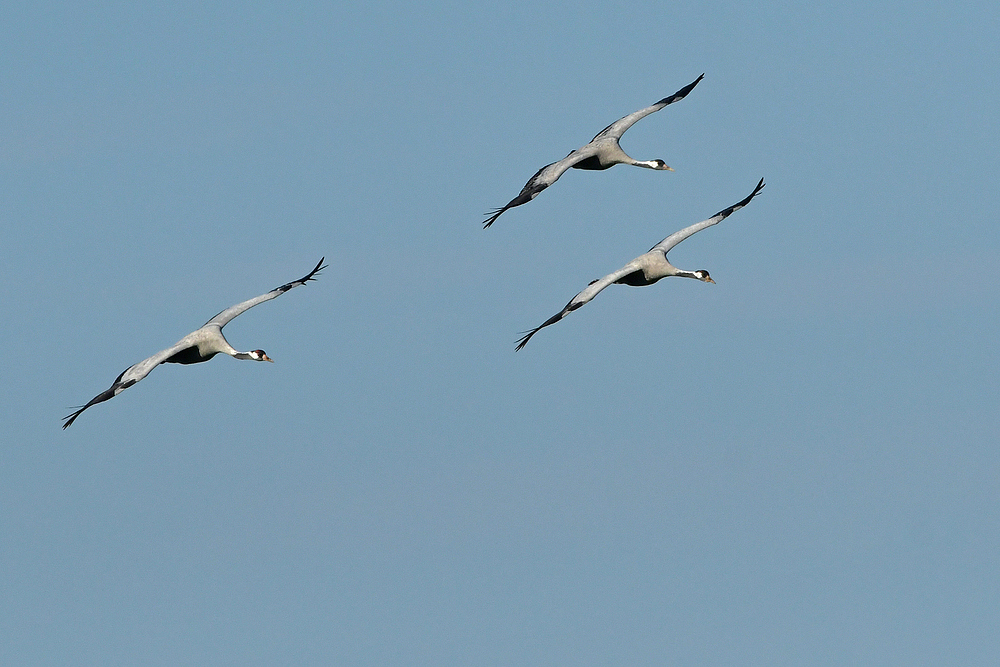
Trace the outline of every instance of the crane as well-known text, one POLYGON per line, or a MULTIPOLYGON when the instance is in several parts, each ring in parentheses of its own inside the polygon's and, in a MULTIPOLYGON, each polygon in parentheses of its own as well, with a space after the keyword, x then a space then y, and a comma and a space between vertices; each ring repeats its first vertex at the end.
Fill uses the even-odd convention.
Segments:
POLYGON ((273 362, 262 349, 257 349, 246 352, 239 352, 228 343, 221 330, 224 326, 245 311, 259 304, 275 298, 296 287, 303 285, 312 280, 325 266, 323 257, 306 276, 278 287, 268 292, 227 308, 213 317, 200 328, 188 334, 173 345, 129 367, 116 378, 111 387, 98 395, 66 417, 62 428, 66 429, 86 410, 94 405, 109 400, 146 377, 157 365, 164 363, 194 364, 207 361, 219 353, 227 354, 237 359, 273 362))
POLYGON ((509 209, 529 202, 545 189, 557 181, 564 172, 571 168, 590 170, 605 170, 617 164, 626 164, 658 170, 674 170, 659 159, 649 160, 636 160, 627 155, 620 147, 619 141, 624 132, 639 120, 667 106, 684 98, 704 78, 703 73, 695 81, 652 105, 629 114, 606 127, 600 132, 586 145, 569 153, 567 157, 543 167, 532 176, 517 196, 504 206, 491 212, 484 224, 484 228, 490 227, 502 213, 509 209))
POLYGON ((583 306, 611 284, 623 284, 633 286, 645 286, 653 284, 663 278, 673 276, 691 278, 710 283, 714 283, 707 270, 688 271, 674 267, 667 259, 666 255, 673 247, 697 232, 717 224, 736 211, 746 206, 764 187, 763 177, 749 196, 709 218, 680 230, 663 239, 644 254, 634 259, 621 268, 597 280, 592 281, 585 289, 572 298, 564 308, 539 326, 524 333, 517 343, 516 350, 520 350, 541 329, 557 322, 573 311, 583 306))

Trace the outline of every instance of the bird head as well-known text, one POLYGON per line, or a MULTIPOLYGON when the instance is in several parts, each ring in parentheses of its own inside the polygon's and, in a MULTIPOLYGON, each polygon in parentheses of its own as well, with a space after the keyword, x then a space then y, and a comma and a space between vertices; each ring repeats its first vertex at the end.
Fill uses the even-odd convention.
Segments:
POLYGON ((269 358, 263 350, 258 349, 252 350, 249 354, 253 360, 260 361, 264 361, 273 362, 273 360, 269 358))
POLYGON ((664 170, 675 171, 671 166, 666 165, 664 161, 659 159, 654 159, 656 160, 652 160, 653 164, 653 169, 660 170, 664 170))
POLYGON ((710 276, 708 270, 698 270, 694 272, 696 278, 702 281, 715 284, 715 282, 710 276))

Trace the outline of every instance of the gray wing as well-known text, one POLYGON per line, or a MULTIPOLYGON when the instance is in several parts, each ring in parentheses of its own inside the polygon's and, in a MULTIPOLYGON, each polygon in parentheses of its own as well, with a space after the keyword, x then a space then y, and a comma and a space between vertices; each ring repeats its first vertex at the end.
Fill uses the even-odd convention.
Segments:
POLYGON ((213 324, 220 330, 227 323, 246 310, 258 304, 276 297, 291 289, 314 279, 315 275, 324 268, 323 258, 310 273, 300 279, 281 286, 269 292, 231 307, 219 313, 201 328, 187 335, 173 345, 129 367, 118 376, 110 388, 98 395, 66 417, 63 429, 69 426, 89 407, 108 400, 145 378, 154 368, 179 352, 198 343, 204 335, 204 329, 213 324))
POLYGON ((326 267, 323 263, 325 257, 319 261, 314 269, 304 277, 278 287, 268 292, 225 309, 206 322, 204 326, 217 325, 220 329, 233 319, 252 307, 269 300, 276 298, 291 289, 303 285, 312 280, 317 273, 326 267))
POLYGON ((518 340, 515 351, 519 350, 525 346, 532 336, 545 327, 557 322, 573 311, 585 305, 604 289, 619 279, 641 268, 638 260, 633 260, 620 269, 600 279, 593 281, 582 291, 575 296, 571 300, 560 312, 553 316, 537 327, 527 332, 518 340))
POLYGON ((542 167, 527 182, 518 195, 505 205, 490 212, 488 218, 483 225, 485 229, 491 226, 502 213, 511 208, 522 205, 530 201, 542 191, 557 181, 559 177, 574 165, 594 155, 597 151, 595 146, 589 144, 581 148, 573 151, 561 160, 542 167))
POLYGON ((62 428, 65 429, 71 425, 82 412, 94 405, 109 400, 146 377, 155 367, 178 352, 192 345, 193 333, 186 336, 173 345, 129 367, 116 378, 111 387, 95 397, 66 417, 62 428))
POLYGON ((730 207, 719 212, 708 219, 694 224, 670 235, 654 246, 651 250, 659 250, 665 254, 676 245, 692 235, 706 228, 717 224, 736 211, 744 207, 761 191, 765 184, 762 177, 752 193, 744 199, 730 207))
POLYGON ((664 98, 650 106, 632 113, 614 122, 597 134, 592 141, 602 138, 613 138, 617 140, 637 121, 671 104, 684 98, 703 78, 705 74, 701 74, 695 81, 669 96, 664 98))

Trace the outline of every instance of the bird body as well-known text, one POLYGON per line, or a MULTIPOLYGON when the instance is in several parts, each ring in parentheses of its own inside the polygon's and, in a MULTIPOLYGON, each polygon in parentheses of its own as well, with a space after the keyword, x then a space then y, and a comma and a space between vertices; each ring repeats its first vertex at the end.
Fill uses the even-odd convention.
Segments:
POLYGON ((201 328, 189 334, 169 349, 181 349, 158 363, 168 363, 191 364, 204 362, 209 360, 219 353, 224 353, 239 358, 238 355, 251 353, 241 353, 231 346, 222 333, 220 326, 207 324, 201 328))
POLYGON ((691 278, 711 283, 715 282, 706 270, 689 271, 677 268, 670 263, 666 256, 671 249, 682 241, 695 233, 720 222, 733 213, 748 204, 765 186, 762 178, 751 194, 739 202, 719 212, 710 218, 673 233, 654 246, 647 252, 632 260, 620 269, 592 282, 572 299, 561 311, 537 327, 525 333, 519 340, 515 349, 520 350, 541 329, 557 322, 573 311, 585 305, 608 286, 614 284, 623 284, 633 286, 645 286, 653 284, 663 278, 674 276, 691 278))
POLYGON ((564 172, 571 168, 587 170, 605 170, 617 164, 625 164, 658 170, 674 170, 659 159, 649 160, 637 160, 626 154, 619 145, 619 141, 624 132, 640 119, 684 98, 704 78, 704 73, 693 82, 670 96, 664 98, 652 105, 629 114, 606 127, 600 132, 585 146, 571 152, 563 159, 545 166, 538 170, 525 185, 517 196, 504 206, 492 212, 484 224, 484 228, 491 226, 500 215, 507 210, 531 201, 542 191, 558 180, 564 172))
POLYGON ((207 361, 220 352, 241 360, 272 361, 263 350, 258 349, 247 352, 239 352, 228 342, 222 332, 222 328, 233 319, 253 306, 275 298, 289 290, 315 279, 315 275, 324 268, 322 259, 310 273, 298 280, 287 283, 271 291, 235 305, 220 312, 198 329, 188 334, 171 346, 129 367, 118 376, 112 386, 66 417, 63 429, 68 427, 89 407, 112 398, 144 378, 158 365, 164 363, 194 364, 207 361))
POLYGON ((633 286, 646 286, 651 285, 665 277, 681 275, 685 272, 670 264, 663 253, 655 251, 649 251, 631 262, 623 268, 632 268, 631 272, 614 281, 614 284, 623 284, 633 286))

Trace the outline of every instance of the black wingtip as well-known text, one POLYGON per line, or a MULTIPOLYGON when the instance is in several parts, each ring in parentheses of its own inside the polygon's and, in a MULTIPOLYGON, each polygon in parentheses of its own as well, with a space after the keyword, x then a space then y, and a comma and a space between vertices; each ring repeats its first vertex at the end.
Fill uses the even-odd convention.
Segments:
POLYGON ((723 216, 723 218, 727 217, 736 211, 748 205, 753 198, 758 195, 765 185, 764 178, 761 178, 752 193, 739 202, 717 213, 713 217, 723 216))
POLYGON ((530 197, 524 197, 523 191, 519 196, 515 198, 502 207, 496 209, 487 214, 490 216, 483 224, 484 229, 490 227, 499 217, 503 213, 512 208, 523 204, 530 200, 530 197))
POLYGON ((62 426, 63 431, 70 426, 76 419, 87 407, 82 406, 78 406, 74 412, 67 416, 62 419, 66 421, 62 426))
POLYGON ((670 104, 683 99, 685 97, 697 86, 700 81, 704 78, 705 74, 703 73, 694 81, 671 95, 660 100, 657 104, 670 104))
POLYGON ((705 73, 702 73, 691 83, 680 90, 675 95, 679 96, 678 99, 680 99, 687 95, 692 90, 702 81, 705 76, 705 73))
POLYGON ((741 208, 745 206, 757 195, 758 195, 765 185, 764 178, 761 178, 751 194, 746 197, 746 198, 735 205, 731 208, 736 209, 741 208))
POLYGON ((483 222, 483 228, 485 229, 490 227, 507 208, 501 208, 486 214, 490 216, 487 220, 483 222))
POLYGON ((496 209, 487 215, 491 216, 484 223, 484 229, 490 226, 504 212, 515 207, 520 206, 529 202, 542 191, 549 187, 548 183, 539 184, 536 181, 540 173, 550 165, 547 165, 538 170, 526 184, 518 195, 501 208, 496 209))
POLYGON ((286 292, 294 287, 298 285, 305 285, 310 281, 314 281, 316 275, 328 266, 324 265, 325 257, 323 257, 312 270, 305 276, 295 281, 290 282, 280 286, 276 290, 282 293, 286 292))
POLYGON ((532 336, 538 332, 542 328, 539 327, 526 332, 522 332, 524 335, 518 340, 515 348, 515 352, 519 351, 525 346, 532 336))
MULTIPOLYGON (((325 258, 324 255, 311 272, 296 282, 303 284, 315 280, 315 276, 328 266, 324 264, 325 258)), ((289 283, 286 287, 290 289, 294 283, 289 283)))
POLYGON ((755 187, 752 193, 732 207, 730 207, 734 210, 745 206, 757 195, 758 195, 765 185, 764 178, 761 178, 757 185, 755 187))

